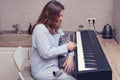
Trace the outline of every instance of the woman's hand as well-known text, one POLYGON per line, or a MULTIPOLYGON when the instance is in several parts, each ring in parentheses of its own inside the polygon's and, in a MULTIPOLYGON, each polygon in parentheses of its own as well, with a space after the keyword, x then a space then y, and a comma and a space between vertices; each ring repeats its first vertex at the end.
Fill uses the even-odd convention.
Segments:
POLYGON ((74 61, 73 60, 74 56, 73 55, 69 55, 66 60, 62 66, 63 68, 64 66, 64 70, 67 74, 68 73, 74 70, 74 61))
POLYGON ((76 43, 71 42, 67 42, 69 43, 66 43, 68 50, 71 51, 77 47, 76 43))

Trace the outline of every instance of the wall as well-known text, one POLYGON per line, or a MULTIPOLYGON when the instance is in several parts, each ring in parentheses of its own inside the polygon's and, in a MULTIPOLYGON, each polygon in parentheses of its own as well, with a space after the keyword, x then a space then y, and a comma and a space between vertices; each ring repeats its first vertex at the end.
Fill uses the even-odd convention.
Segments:
POLYGON ((113 27, 114 27, 116 31, 116 35, 115 38, 118 39, 116 40, 120 42, 120 0, 114 0, 113 5, 113 27))
MULTIPOLYGON (((106 23, 112 24, 112 16, 113 4, 113 0, 59 0, 60 2, 64 4, 65 8, 64 16, 62 24, 63 26, 63 30, 68 31, 73 31, 77 30, 79 25, 82 24, 86 27, 84 28, 88 28, 88 25, 87 18, 96 18, 96 28, 98 31, 102 31, 103 27, 106 23)), ((0 29, 3 30, 13 30, 15 29, 11 26, 14 24, 20 24, 22 30, 27 30, 30 22, 33 24, 37 19, 40 14, 43 7, 49 0, 0 0, 0 29)))

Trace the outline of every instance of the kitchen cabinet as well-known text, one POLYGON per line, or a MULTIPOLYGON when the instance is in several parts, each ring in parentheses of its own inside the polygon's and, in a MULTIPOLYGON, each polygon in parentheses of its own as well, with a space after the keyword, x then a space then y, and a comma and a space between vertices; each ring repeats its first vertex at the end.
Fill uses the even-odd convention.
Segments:
MULTIPOLYGON (((19 76, 17 72, 17 70, 12 59, 12 55, 16 49, 18 47, 0 47, 0 80, 17 80, 19 76)), ((30 49, 31 51, 30 47, 24 47, 26 50, 26 52, 31 52, 30 49)))

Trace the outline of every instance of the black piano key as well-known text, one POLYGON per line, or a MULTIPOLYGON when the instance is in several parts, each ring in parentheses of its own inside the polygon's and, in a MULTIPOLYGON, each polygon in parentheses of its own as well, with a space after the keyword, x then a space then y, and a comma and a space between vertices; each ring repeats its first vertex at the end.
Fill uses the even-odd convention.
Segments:
POLYGON ((83 48, 87 48, 91 49, 90 45, 89 47, 87 43, 87 45, 83 44, 83 48))
POLYGON ((92 49, 88 47, 84 47, 83 50, 84 51, 94 51, 92 49))
POLYGON ((88 58, 88 59, 90 58, 94 59, 95 57, 90 55, 88 56, 89 55, 84 55, 84 58, 88 58))
POLYGON ((82 46, 84 47, 83 50, 88 50, 93 51, 90 47, 86 47, 82 46))
POLYGON ((95 63, 95 60, 86 60, 83 62, 88 63, 95 63))
POLYGON ((89 52, 88 53, 86 52, 83 54, 86 56, 94 56, 94 54, 89 52))
POLYGON ((85 64, 85 67, 88 68, 97 68, 96 65, 97 64, 85 64))
POLYGON ((92 57, 84 56, 84 59, 94 60, 96 58, 92 57))
POLYGON ((84 51, 84 55, 94 55, 94 53, 89 51, 84 51))
POLYGON ((93 51, 92 50, 84 49, 83 48, 83 52, 89 52, 93 53, 93 51))
POLYGON ((86 52, 88 51, 84 52, 84 55, 94 55, 93 52, 86 52))

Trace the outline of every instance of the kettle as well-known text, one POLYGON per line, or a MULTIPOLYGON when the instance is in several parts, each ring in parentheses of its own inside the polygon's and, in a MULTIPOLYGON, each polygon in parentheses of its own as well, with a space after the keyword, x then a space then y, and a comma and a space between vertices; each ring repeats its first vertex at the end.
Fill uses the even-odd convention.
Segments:
POLYGON ((113 31, 111 25, 107 24, 105 25, 104 26, 102 34, 102 37, 105 39, 112 39, 113 37, 113 31))

